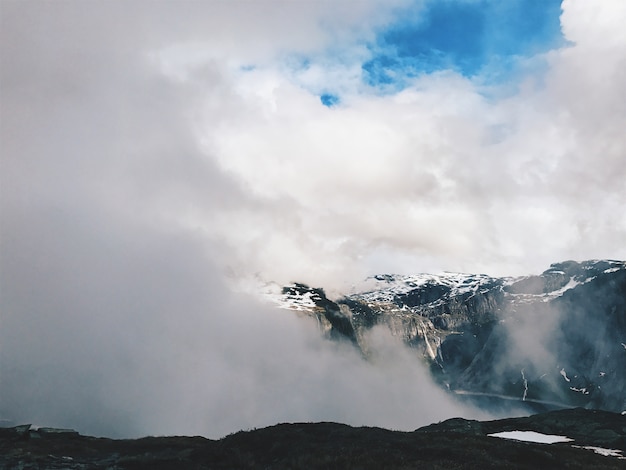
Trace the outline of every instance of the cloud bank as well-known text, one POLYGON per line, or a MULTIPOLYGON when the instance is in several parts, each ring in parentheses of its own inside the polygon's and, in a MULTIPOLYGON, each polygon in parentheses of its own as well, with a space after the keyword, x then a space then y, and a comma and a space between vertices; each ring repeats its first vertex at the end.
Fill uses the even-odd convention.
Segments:
POLYGON ((380 37, 407 15, 424 15, 429 2, 371 2, 128 2, 85 3, 3 2, 0 27, 1 283, 0 412, 12 420, 36 420, 103 434, 194 433, 213 435, 284 420, 324 419, 412 428, 443 415, 457 410, 433 390, 418 367, 410 366, 403 349, 392 349, 394 367, 369 367, 340 346, 330 347, 294 319, 228 293, 225 281, 253 277, 286 283, 295 280, 332 288, 372 273, 453 270, 507 274, 542 271, 550 262, 571 258, 625 258, 625 218, 626 38, 622 27, 626 12, 621 2, 563 1, 560 22, 565 44, 513 58, 517 66, 506 82, 492 82, 454 68, 407 74, 402 68, 390 69, 398 87, 365 81, 363 64, 375 56, 380 37), (327 106, 319 98, 326 93, 336 98, 327 106))

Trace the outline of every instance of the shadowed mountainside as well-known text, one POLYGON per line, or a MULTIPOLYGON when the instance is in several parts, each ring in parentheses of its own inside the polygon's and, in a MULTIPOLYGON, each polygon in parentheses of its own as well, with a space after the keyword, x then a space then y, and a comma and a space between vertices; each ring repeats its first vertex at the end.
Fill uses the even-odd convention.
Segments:
POLYGON ((377 275, 350 293, 330 300, 322 289, 296 284, 283 288, 280 294, 267 294, 281 306, 316 318, 323 332, 331 338, 349 341, 367 357, 369 353, 368 334, 373 327, 385 327, 414 351, 417 357, 428 364, 435 380, 445 389, 464 399, 469 399, 488 409, 513 403, 534 412, 578 406, 620 412, 626 408, 626 262, 610 260, 592 260, 583 262, 568 261, 552 264, 543 274, 513 278, 496 278, 485 275, 451 273, 406 275, 377 275))

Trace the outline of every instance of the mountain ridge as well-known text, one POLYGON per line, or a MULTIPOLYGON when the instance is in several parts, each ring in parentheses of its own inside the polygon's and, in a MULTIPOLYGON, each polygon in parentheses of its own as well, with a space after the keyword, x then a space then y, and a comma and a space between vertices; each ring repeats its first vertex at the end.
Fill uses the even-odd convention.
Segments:
POLYGON ((626 262, 614 260, 590 260, 582 262, 568 261, 554 263, 541 274, 515 277, 493 277, 482 274, 463 274, 455 273, 404 275, 382 274, 367 279, 364 285, 332 300, 326 297, 323 289, 295 283, 270 296, 279 306, 315 318, 323 333, 332 339, 349 341, 367 357, 369 353, 368 334, 375 326, 384 326, 427 363, 434 378, 444 389, 479 403, 500 400, 518 401, 534 411, 577 406, 620 412, 626 409, 626 262))

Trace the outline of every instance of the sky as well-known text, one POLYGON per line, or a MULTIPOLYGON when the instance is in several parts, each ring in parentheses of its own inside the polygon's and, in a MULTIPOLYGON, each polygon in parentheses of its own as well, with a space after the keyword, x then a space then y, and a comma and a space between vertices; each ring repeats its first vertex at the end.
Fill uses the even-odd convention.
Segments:
POLYGON ((437 393, 419 367, 408 365, 407 352, 389 338, 379 341, 387 367, 365 366, 350 350, 324 342, 307 324, 237 291, 259 282, 305 282, 334 292, 371 274, 455 271, 505 275, 540 273, 554 261, 600 258, 626 259, 626 29, 626 4, 620 0, 534 0, 184 1, 43 2, 0 1, 0 419, 80 428, 84 432, 126 436, 150 433, 197 433, 214 437, 243 428, 290 420, 330 419, 411 429, 462 410, 437 393), (413 374, 387 365, 404 364, 413 374))

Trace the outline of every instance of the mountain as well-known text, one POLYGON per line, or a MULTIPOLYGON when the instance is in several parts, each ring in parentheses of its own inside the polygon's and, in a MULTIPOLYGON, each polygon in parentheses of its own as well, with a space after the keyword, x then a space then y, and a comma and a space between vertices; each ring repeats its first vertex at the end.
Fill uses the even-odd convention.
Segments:
POLYGON ((481 422, 455 418, 409 432, 402 432, 366 427, 356 428, 338 423, 309 423, 281 424, 262 429, 238 432, 219 440, 211 440, 200 437, 150 437, 133 440, 116 440, 83 436, 70 430, 45 428, 33 429, 28 425, 0 430, 0 468, 7 469, 190 469, 381 469, 423 468, 436 469, 519 469, 554 468, 587 469, 617 469, 626 467, 626 416, 614 413, 581 409, 570 409, 550 412, 533 416, 481 422), (522 441, 528 439, 557 441, 552 444, 522 441), (519 440, 502 439, 503 433, 519 440))
POLYGON ((349 341, 367 357, 371 353, 368 343, 368 333, 375 327, 383 326, 416 352, 418 358, 427 362, 434 378, 445 390, 486 407, 514 403, 536 411, 579 406, 617 412, 626 411, 626 261, 591 260, 582 262, 568 261, 553 264, 541 274, 519 277, 492 277, 482 274, 460 274, 376 275, 352 291, 331 300, 322 289, 294 283, 268 296, 282 307, 316 318, 322 331, 332 339, 349 341))

